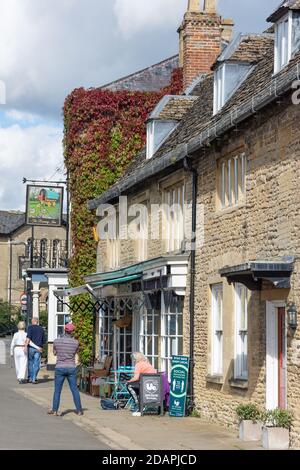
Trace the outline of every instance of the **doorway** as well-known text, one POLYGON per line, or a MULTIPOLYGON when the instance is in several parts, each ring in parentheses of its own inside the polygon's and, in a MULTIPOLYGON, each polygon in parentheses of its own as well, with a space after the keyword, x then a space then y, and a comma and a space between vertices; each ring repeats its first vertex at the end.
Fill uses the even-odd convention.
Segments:
POLYGON ((282 302, 267 302, 267 316, 266 359, 266 408, 270 410, 278 408, 286 409, 287 405, 287 391, 286 368, 286 305, 282 302))

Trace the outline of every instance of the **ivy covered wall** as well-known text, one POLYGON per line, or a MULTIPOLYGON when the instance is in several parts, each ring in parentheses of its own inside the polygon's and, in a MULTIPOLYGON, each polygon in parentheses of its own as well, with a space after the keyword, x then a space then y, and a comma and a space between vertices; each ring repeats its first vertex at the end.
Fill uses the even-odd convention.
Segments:
MULTIPOLYGON (((159 92, 123 91, 113 91, 101 89, 76 89, 66 98, 64 106, 64 148, 65 162, 69 175, 71 202, 72 251, 70 262, 70 285, 75 286, 82 285, 84 276, 95 272, 96 266, 96 245, 93 234, 93 228, 95 224, 95 214, 87 209, 87 201, 96 197, 109 188, 123 173, 129 164, 146 143, 146 127, 145 122, 149 114, 161 98, 167 94, 180 94, 182 90, 182 73, 179 68, 173 72, 171 84, 159 92)), ((93 320, 90 312, 74 313, 73 321, 77 327, 77 334, 81 344, 81 359, 83 363, 88 363, 91 358, 93 337, 93 320)))

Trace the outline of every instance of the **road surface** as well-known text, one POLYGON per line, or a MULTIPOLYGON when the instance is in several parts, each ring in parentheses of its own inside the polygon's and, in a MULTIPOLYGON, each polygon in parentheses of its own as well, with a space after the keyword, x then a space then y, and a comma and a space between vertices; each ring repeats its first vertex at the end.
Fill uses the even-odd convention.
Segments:
MULTIPOLYGON (((90 434, 71 422, 58 417, 48 416, 43 408, 24 398, 13 390, 19 387, 25 387, 29 385, 19 385, 16 379, 14 371, 11 367, 8 352, 9 341, 0 338, 0 450, 68 450, 72 449, 81 450, 108 450, 107 446, 90 434)), ((42 387, 43 383, 35 386, 42 387)))

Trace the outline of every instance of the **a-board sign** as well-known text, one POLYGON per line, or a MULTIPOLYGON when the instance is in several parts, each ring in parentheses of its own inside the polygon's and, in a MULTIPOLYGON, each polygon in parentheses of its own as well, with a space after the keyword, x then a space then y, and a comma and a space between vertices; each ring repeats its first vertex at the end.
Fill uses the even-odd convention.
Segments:
POLYGON ((161 374, 141 374, 140 379, 140 408, 143 415, 144 408, 148 405, 152 407, 160 407, 161 414, 163 414, 163 389, 162 378, 161 374))
POLYGON ((185 412, 186 402, 188 381, 189 367, 189 356, 172 356, 171 382, 170 393, 170 398, 169 415, 175 417, 185 417, 185 412))

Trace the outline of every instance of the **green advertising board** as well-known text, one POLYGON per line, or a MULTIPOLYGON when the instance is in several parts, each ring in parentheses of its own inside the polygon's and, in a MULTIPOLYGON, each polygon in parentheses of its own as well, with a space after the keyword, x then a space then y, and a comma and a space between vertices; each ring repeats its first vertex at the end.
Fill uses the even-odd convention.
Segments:
POLYGON ((169 415, 175 417, 185 417, 185 412, 186 402, 188 382, 189 370, 189 356, 173 356, 172 359, 171 380, 170 401, 169 411, 169 415))

